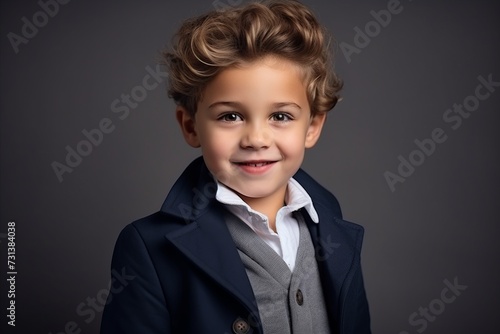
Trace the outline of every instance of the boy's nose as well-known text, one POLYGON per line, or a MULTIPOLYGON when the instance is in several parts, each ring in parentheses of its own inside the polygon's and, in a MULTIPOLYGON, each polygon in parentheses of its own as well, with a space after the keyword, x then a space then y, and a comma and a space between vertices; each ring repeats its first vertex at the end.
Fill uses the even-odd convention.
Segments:
POLYGON ((258 124, 254 124, 246 127, 245 132, 241 139, 241 147, 245 149, 255 149, 268 148, 271 144, 272 139, 272 135, 271 131, 267 126, 258 124))

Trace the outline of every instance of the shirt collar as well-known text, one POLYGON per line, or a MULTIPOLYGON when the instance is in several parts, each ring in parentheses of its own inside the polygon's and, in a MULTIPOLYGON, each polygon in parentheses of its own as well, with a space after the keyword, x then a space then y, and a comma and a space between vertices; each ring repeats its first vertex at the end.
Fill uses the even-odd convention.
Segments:
MULTIPOLYGON (((315 223, 319 223, 319 218, 315 209, 311 198, 305 189, 301 186, 299 182, 292 178, 289 179, 287 186, 287 191, 285 197, 285 202, 289 212, 296 211, 304 207, 311 219, 315 223)), ((217 185, 216 200, 224 204, 231 206, 236 207, 240 210, 244 210, 248 212, 262 216, 262 214, 254 210, 247 204, 231 189, 214 178, 217 185)))

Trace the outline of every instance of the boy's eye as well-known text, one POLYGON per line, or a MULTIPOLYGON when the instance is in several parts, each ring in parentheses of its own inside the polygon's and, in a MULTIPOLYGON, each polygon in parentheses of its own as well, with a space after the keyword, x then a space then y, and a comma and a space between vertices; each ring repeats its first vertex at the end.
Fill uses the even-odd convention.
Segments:
POLYGON ((238 114, 234 113, 227 113, 223 115, 222 115, 217 119, 220 120, 227 122, 235 122, 240 121, 243 119, 238 114))
POLYGON ((282 122, 286 122, 292 120, 291 116, 285 113, 283 113, 279 112, 281 113, 276 113, 271 116, 271 117, 273 121, 282 122))

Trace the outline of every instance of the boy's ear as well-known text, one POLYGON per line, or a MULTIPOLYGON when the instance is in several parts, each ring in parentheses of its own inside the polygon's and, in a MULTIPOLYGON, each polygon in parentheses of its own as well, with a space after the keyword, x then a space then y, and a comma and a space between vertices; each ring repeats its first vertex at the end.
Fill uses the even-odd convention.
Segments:
POLYGON ((314 146, 318 140, 320 136, 323 126, 326 120, 327 114, 328 113, 317 113, 311 120, 306 134, 305 147, 306 148, 310 148, 314 146))
POLYGON ((186 141, 189 145, 195 148, 200 147, 200 142, 196 130, 195 125, 195 121, 194 116, 189 113, 187 109, 179 105, 176 110, 176 118, 181 128, 181 130, 186 141))

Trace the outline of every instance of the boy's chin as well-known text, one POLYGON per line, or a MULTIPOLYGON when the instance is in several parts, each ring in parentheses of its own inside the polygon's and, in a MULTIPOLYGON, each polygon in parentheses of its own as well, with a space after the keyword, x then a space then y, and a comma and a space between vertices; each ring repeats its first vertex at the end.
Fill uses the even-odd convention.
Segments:
POLYGON ((228 187, 232 190, 241 198, 245 201, 248 200, 264 200, 273 197, 278 191, 279 193, 279 189, 262 189, 258 190, 254 189, 248 189, 245 187, 232 187, 229 185, 228 187))

